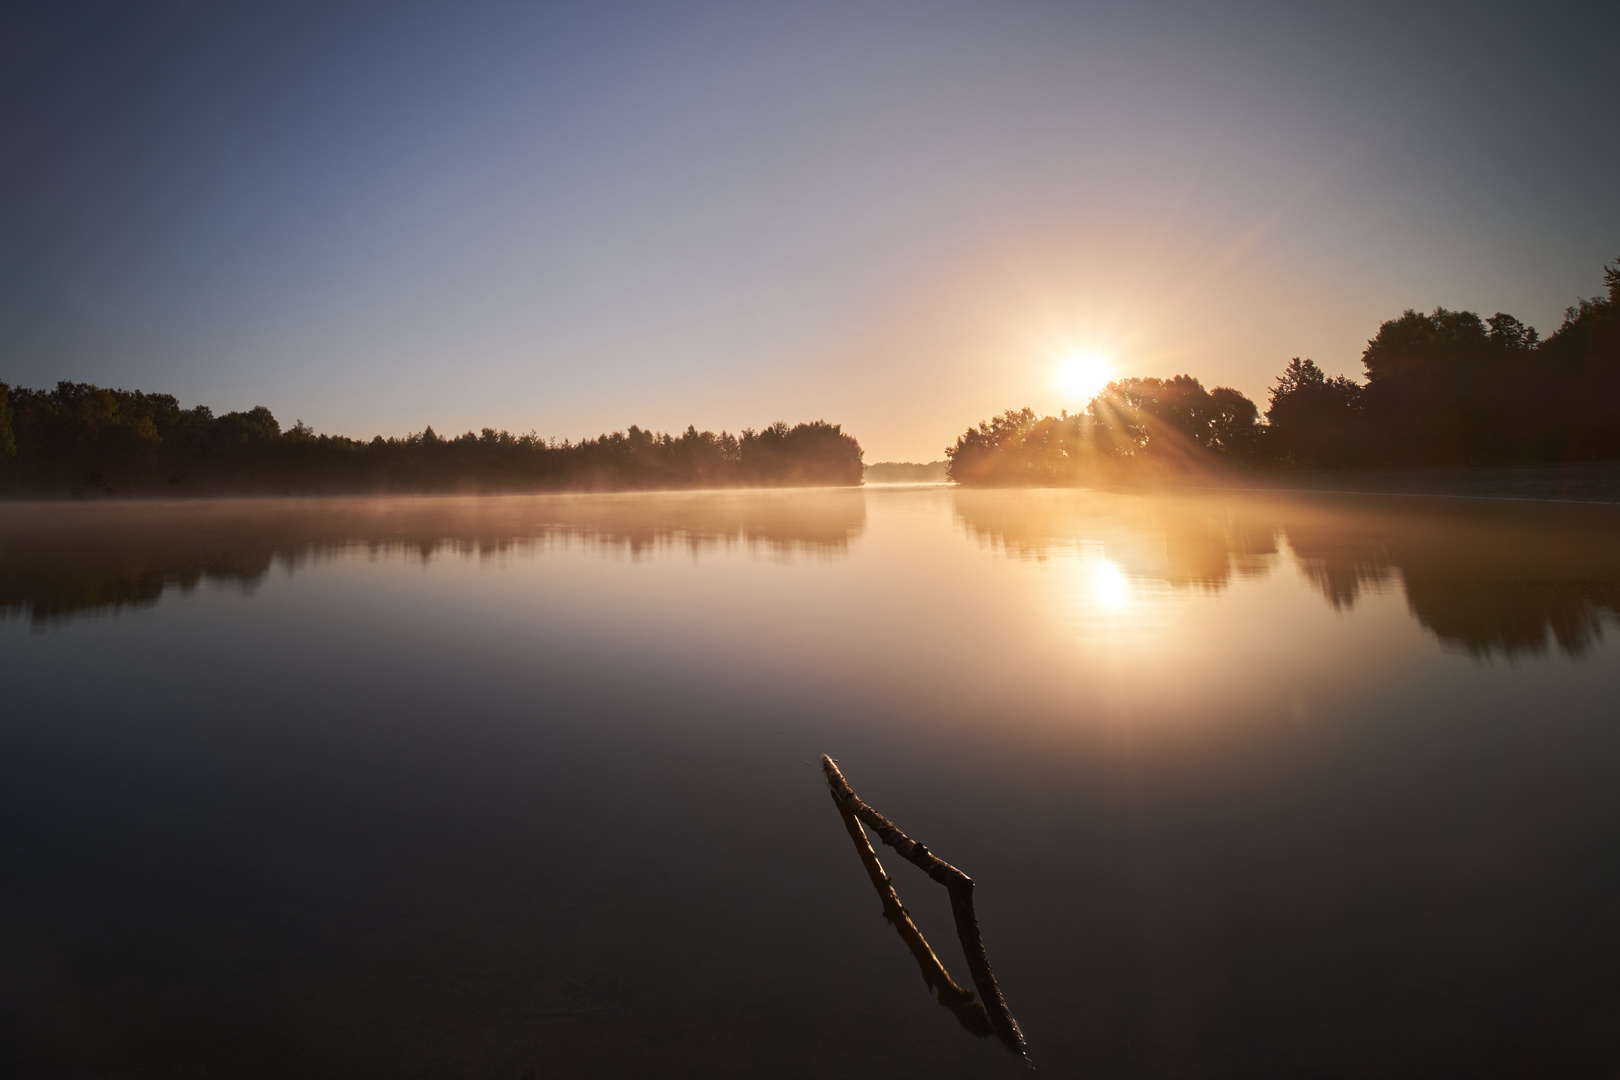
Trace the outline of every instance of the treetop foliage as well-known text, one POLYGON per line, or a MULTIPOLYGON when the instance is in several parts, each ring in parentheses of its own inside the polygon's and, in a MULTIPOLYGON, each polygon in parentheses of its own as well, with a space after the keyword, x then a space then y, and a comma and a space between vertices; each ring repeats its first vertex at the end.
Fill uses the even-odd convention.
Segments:
POLYGON ((1007 412, 966 432, 945 452, 951 477, 960 483, 1008 483, 1066 484, 1115 473, 1128 462, 1139 470, 1176 471, 1210 455, 1246 462, 1252 456, 1258 412, 1253 402, 1234 389, 1221 387, 1208 391, 1191 375, 1179 375, 1170 379, 1132 378, 1112 382, 1080 413, 1040 418, 1029 408, 1007 412))

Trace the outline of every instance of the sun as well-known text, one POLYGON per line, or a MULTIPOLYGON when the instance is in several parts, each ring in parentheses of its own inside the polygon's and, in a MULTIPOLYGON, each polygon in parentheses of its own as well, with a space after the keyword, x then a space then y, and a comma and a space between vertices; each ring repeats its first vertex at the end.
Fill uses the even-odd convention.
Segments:
POLYGON ((1115 376, 1114 369, 1108 361, 1096 354, 1076 354, 1065 360, 1059 368, 1054 381, 1057 388, 1067 401, 1082 404, 1089 401, 1102 391, 1115 376))

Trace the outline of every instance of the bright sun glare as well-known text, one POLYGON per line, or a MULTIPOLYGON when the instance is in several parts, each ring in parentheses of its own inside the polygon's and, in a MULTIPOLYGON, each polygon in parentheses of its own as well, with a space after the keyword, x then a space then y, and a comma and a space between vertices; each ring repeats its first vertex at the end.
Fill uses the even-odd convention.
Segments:
POLYGON ((1098 563, 1094 571, 1094 585, 1098 598, 1103 606, 1111 610, 1118 610, 1124 606, 1128 598, 1129 588, 1127 581, 1119 567, 1111 562, 1103 561, 1098 563))
POLYGON ((1055 382, 1063 396, 1076 404, 1083 404, 1097 395, 1114 377, 1113 367, 1104 359, 1094 354, 1079 354, 1070 357, 1059 368, 1055 382))

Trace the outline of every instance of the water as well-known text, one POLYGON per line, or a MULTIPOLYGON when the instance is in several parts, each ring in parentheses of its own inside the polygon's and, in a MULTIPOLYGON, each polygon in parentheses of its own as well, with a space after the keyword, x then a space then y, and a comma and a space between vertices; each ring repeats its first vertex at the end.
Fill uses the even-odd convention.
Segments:
MULTIPOLYGON (((21 1076, 1021 1076, 1020 1062, 925 986, 916 951, 891 923, 816 763, 831 753, 863 799, 974 878, 985 946, 1041 1076, 1549 1075, 1604 1071, 1620 1061, 1620 509, 1468 499, 874 489, 858 491, 0 507, 0 1073, 21 1076)), ((972 988, 943 889, 879 844, 898 895, 953 979, 972 988)))

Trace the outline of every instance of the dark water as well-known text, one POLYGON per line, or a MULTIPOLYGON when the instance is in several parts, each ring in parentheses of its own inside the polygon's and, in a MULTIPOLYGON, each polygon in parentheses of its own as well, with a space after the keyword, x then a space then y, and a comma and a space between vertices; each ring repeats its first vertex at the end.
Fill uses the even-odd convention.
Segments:
MULTIPOLYGON (((960 492, 934 488, 739 494, 0 507, 0 1075, 30 1077, 1020 1076, 1018 1060, 925 985, 915 945, 898 934, 814 763, 830 752, 863 798, 975 879, 985 945, 1041 1076, 1614 1076, 1620 1045, 1620 509, 1369 497, 960 492)), ((970 986, 943 890, 879 845, 899 896, 955 981, 970 986)))

